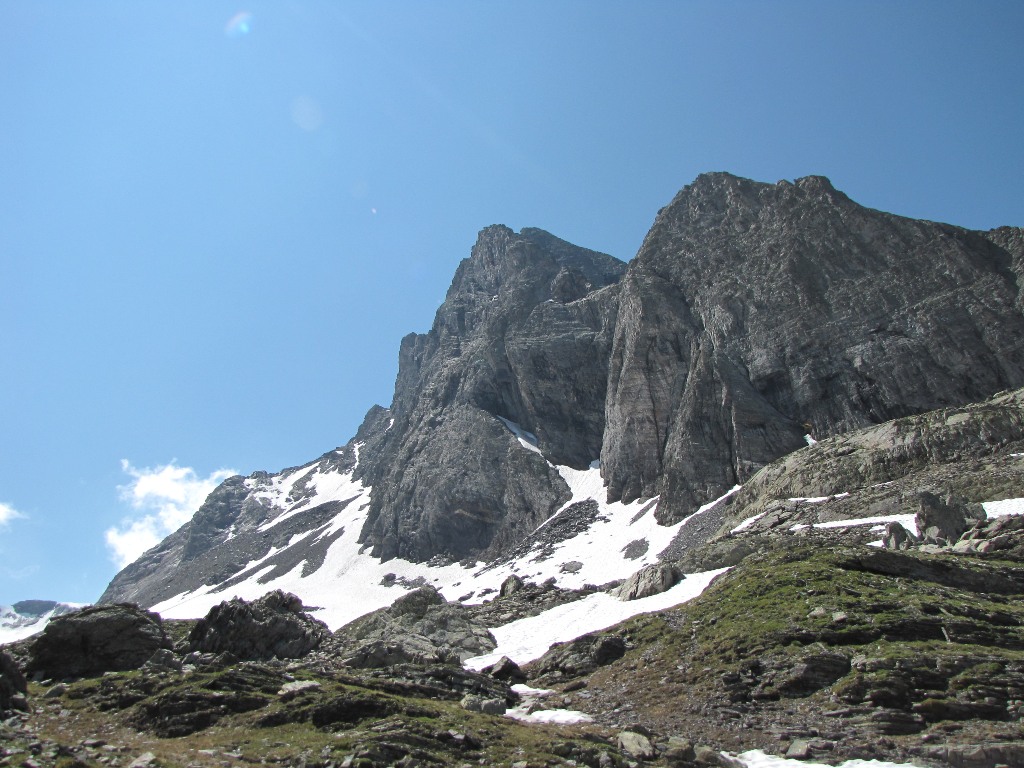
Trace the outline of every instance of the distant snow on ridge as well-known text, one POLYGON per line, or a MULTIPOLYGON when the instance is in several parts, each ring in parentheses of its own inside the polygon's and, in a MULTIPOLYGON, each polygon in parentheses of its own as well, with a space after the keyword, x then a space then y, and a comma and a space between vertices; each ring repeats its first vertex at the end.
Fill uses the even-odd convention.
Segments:
POLYGON ((41 632, 52 618, 82 608, 84 604, 36 600, 18 602, 12 606, 0 606, 0 645, 18 641, 41 632))

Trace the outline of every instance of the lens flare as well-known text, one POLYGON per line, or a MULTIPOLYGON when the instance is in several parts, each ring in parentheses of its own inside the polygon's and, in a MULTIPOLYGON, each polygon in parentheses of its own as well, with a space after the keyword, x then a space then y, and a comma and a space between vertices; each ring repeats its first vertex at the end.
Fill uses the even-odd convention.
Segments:
POLYGON ((324 119, 322 109, 316 101, 309 96, 303 95, 295 98, 291 105, 291 117, 294 123, 304 131, 311 132, 318 130, 322 126, 324 119))
POLYGON ((252 31, 253 25, 253 17, 251 13, 246 11, 241 11, 232 16, 225 26, 225 35, 230 38, 237 38, 246 36, 252 31))

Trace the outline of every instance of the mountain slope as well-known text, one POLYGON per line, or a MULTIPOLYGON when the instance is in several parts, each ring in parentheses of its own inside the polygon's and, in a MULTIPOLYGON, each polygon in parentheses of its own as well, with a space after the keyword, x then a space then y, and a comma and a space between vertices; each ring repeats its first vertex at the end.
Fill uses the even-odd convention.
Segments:
POLYGON ((1024 317, 1020 310, 1021 261, 1008 250, 1014 229, 992 237, 947 225, 907 219, 858 206, 820 176, 768 185, 721 174, 706 174, 687 187, 660 213, 622 284, 606 403, 607 427, 600 456, 611 499, 661 496, 660 519, 675 521, 776 458, 803 445, 805 432, 820 437, 938 407, 972 402, 1024 383, 1024 317))
POLYGON ((372 407, 353 441, 300 468, 230 479, 214 492, 192 521, 115 577, 101 599, 197 610, 236 589, 323 585, 302 597, 340 617, 348 614, 336 585, 356 578, 367 610, 391 601, 374 586, 386 576, 428 580, 456 595, 496 588, 499 573, 545 574, 572 586, 621 578, 658 555, 672 538, 699 545, 716 531, 715 516, 691 517, 774 460, 818 438, 947 405, 961 405, 1024 383, 1024 317, 1019 287, 1024 250, 1019 228, 978 233, 942 224, 907 219, 858 206, 820 177, 766 185, 719 173, 702 175, 660 212, 637 257, 628 265, 533 229, 486 228, 459 270, 429 332, 404 338, 392 407, 372 407), (594 563, 587 549, 568 553, 583 531, 595 541, 599 530, 616 537, 594 563))

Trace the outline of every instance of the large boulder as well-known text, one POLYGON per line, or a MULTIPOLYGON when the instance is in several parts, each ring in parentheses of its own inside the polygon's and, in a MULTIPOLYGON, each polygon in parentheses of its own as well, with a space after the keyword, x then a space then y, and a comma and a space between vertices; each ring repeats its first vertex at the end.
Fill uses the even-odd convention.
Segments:
POLYGON ((917 494, 915 521, 922 538, 926 543, 943 544, 954 544, 975 522, 986 519, 984 511, 977 505, 969 505, 960 500, 950 496, 943 498, 927 491, 917 494))
POLYGON ((97 676, 109 671, 123 671, 137 669, 147 662, 157 650, 171 648, 172 644, 163 628, 160 616, 132 604, 116 604, 90 607, 51 620, 29 649, 28 675, 55 678, 64 678, 97 676))
POLYGON ((390 606, 362 617, 336 631, 332 642, 335 652, 345 657, 345 665, 362 668, 374 668, 406 663, 460 662, 472 657, 488 653, 496 647, 496 642, 486 626, 474 617, 473 612, 458 603, 449 603, 431 586, 424 586, 410 592, 398 599, 390 606))
POLYGON ((15 709, 26 709, 27 682, 24 676, 13 659, 6 652, 0 651, 0 717, 15 709))
POLYGON ((586 675, 624 656, 626 649, 626 642, 621 636, 603 633, 591 633, 568 642, 555 644, 539 659, 528 666, 526 671, 531 679, 544 678, 551 680, 572 679, 586 675))
POLYGON ((636 572, 625 582, 614 590, 612 594, 624 601, 639 599, 662 593, 673 587, 685 577, 682 571, 673 563, 662 562, 645 566, 636 572))
POLYGON ((206 616, 198 622, 188 638, 188 650, 216 654, 227 652, 240 659, 253 660, 299 658, 318 648, 330 635, 327 625, 305 613, 301 599, 292 594, 275 590, 254 601, 249 602, 236 598, 213 607, 206 616))

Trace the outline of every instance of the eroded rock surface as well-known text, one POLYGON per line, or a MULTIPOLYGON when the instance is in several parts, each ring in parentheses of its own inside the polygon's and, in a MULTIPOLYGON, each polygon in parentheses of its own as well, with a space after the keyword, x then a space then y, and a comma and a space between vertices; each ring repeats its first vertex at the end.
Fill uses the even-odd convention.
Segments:
POLYGON ((27 674, 52 678, 69 678, 101 675, 105 672, 137 669, 147 662, 157 650, 171 648, 171 643, 163 628, 160 616, 130 604, 119 604, 90 607, 53 619, 31 643, 27 674))
POLYGON ((390 606, 367 615, 337 630, 331 642, 331 652, 344 659, 345 665, 353 667, 384 667, 407 663, 459 662, 470 657, 486 654, 496 647, 496 642, 486 626, 475 617, 472 611, 457 603, 449 603, 432 586, 424 586, 410 592, 397 600, 390 606))
POLYGON ((295 595, 276 590, 252 602, 235 599, 215 605, 204 618, 198 622, 188 638, 188 650, 195 652, 216 654, 229 653, 240 659, 300 658, 318 647, 330 634, 326 624, 304 613, 302 601, 295 595))

